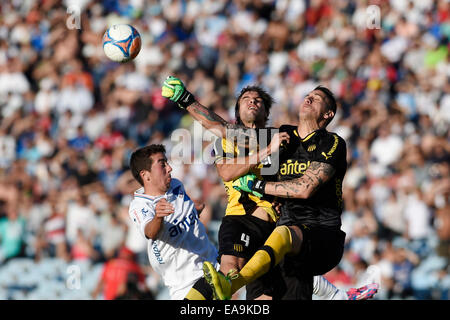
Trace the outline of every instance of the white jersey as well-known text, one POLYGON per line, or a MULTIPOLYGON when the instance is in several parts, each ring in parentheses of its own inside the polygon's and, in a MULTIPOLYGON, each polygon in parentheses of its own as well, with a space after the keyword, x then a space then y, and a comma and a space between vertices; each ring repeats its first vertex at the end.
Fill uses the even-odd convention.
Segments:
POLYGON ((144 188, 140 188, 135 192, 129 208, 129 216, 141 233, 145 238, 145 226, 155 217, 155 207, 158 201, 163 198, 174 206, 174 213, 164 218, 163 225, 155 241, 148 239, 148 256, 152 267, 162 278, 170 293, 171 299, 176 300, 182 300, 197 280, 203 276, 203 262, 208 261, 218 266, 217 260, 218 254, 216 248, 209 240, 205 227, 199 220, 198 214, 193 202, 185 192, 183 184, 178 179, 172 179, 169 190, 163 195, 155 197, 144 194, 144 188))

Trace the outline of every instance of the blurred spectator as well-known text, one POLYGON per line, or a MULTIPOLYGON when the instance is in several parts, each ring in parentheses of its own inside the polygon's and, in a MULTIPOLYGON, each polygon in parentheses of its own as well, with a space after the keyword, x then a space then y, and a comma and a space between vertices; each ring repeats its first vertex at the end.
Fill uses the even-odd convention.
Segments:
POLYGON ((405 226, 405 219, 403 213, 403 208, 402 204, 399 200, 396 192, 391 190, 389 197, 385 203, 381 205, 380 211, 381 215, 379 218, 380 225, 378 227, 378 231, 379 237, 386 239, 392 240, 394 237, 401 236, 406 233, 405 226))
POLYGON ((16 157, 16 151, 15 153, 16 145, 16 141, 14 137, 14 136, 8 134, 6 130, 1 127, 0 128, 0 168, 4 169, 9 167, 16 157))
POLYGON ((64 208, 63 204, 53 199, 50 203, 51 214, 42 222, 42 227, 36 243, 35 259, 38 261, 43 257, 54 257, 69 261, 70 259, 66 241, 65 219, 64 208))
POLYGON ((84 133, 83 128, 81 125, 77 128, 77 131, 76 136, 69 140, 69 146, 78 152, 84 151, 91 143, 91 142, 88 136, 84 133))
POLYGON ((435 221, 437 232, 439 239, 438 247, 436 248, 437 254, 447 259, 450 259, 450 206, 448 203, 445 207, 439 208, 436 212, 436 219, 435 221))
POLYGON ((24 256, 25 254, 25 240, 24 242, 25 226, 26 222, 24 218, 19 215, 17 208, 10 206, 7 210, 7 216, 0 219, 0 262, 3 263, 6 261, 15 257, 24 256))
POLYGON ((103 299, 108 300, 113 300, 125 294, 130 274, 134 273, 136 277, 139 291, 145 291, 145 286, 144 282, 145 278, 140 266, 135 262, 135 253, 126 247, 122 247, 119 252, 117 257, 113 258, 106 262, 96 288, 92 294, 93 298, 97 298, 99 294, 102 294, 103 299))
POLYGON ((85 238, 91 238, 96 231, 95 218, 94 212, 90 206, 88 200, 87 196, 82 193, 80 189, 75 189, 73 198, 66 198, 65 201, 67 201, 66 224, 66 237, 69 244, 71 247, 76 241, 81 241, 85 238))
POLYGON ((412 273, 414 266, 418 264, 419 260, 418 256, 413 253, 407 249, 402 247, 398 247, 395 251, 393 266, 393 278, 395 285, 394 285, 390 294, 395 295, 403 299, 411 297, 413 295, 413 291, 411 279, 412 273))
POLYGON ((429 209, 423 201, 423 197, 420 190, 414 189, 407 197, 404 210, 405 221, 406 223, 405 238, 412 242, 410 246, 414 251, 414 252, 422 257, 424 257, 429 254, 428 239, 432 230, 430 225, 431 221, 431 214, 429 209))
POLYGON ((374 141, 372 142, 370 150, 370 155, 374 162, 373 165, 373 174, 377 176, 382 176, 388 173, 386 170, 398 160, 400 156, 402 151, 403 145, 402 139, 397 135, 391 134, 390 129, 388 124, 382 124, 378 130, 378 133, 374 141))
POLYGON ((122 224, 120 220, 115 213, 108 213, 100 215, 99 235, 100 240, 99 241, 99 249, 103 255, 103 259, 109 260, 115 255, 121 246, 125 243, 125 239, 127 228, 122 224))

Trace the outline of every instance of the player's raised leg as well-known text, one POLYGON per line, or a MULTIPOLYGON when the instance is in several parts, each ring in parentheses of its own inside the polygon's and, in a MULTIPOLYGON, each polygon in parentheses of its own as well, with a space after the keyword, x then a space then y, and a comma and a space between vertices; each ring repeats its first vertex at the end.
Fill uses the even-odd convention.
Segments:
POLYGON ((239 273, 230 273, 226 276, 221 273, 216 271, 210 264, 205 262, 203 271, 206 279, 213 289, 216 298, 223 300, 229 299, 233 293, 242 287, 258 278, 269 271, 272 267, 278 264, 286 254, 292 250, 292 235, 290 229, 286 226, 277 226, 274 230, 265 243, 252 257, 241 270, 239 273))

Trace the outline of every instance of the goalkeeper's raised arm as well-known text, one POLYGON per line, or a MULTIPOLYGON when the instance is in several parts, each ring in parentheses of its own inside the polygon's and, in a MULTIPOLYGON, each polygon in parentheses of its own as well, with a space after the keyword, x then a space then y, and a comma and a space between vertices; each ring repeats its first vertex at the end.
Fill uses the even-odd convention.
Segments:
POLYGON ((245 127, 229 123, 210 109, 200 104, 195 98, 193 94, 188 91, 181 80, 170 75, 164 82, 162 88, 162 96, 177 103, 179 107, 187 110, 195 120, 199 121, 205 128, 212 131, 216 135, 220 137, 226 137, 226 129, 244 128, 245 127))

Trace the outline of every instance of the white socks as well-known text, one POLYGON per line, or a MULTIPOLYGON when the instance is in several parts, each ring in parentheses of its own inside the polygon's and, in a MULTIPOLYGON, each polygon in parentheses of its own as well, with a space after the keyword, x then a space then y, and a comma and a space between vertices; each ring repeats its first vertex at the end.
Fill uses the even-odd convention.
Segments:
POLYGON ((348 300, 348 297, 345 291, 337 288, 331 283, 322 276, 314 276, 313 281, 313 294, 317 296, 322 300, 348 300))

